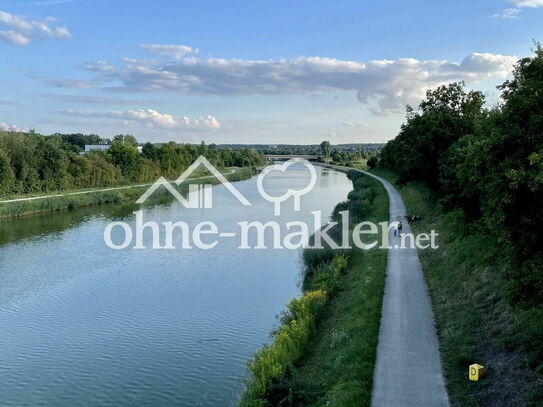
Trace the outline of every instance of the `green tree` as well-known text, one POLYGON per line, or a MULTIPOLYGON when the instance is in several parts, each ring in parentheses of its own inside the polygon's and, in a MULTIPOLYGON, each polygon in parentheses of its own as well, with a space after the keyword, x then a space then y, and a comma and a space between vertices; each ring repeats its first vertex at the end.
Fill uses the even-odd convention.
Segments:
POLYGON ((143 157, 153 161, 158 161, 158 154, 157 149, 153 144, 148 142, 143 145, 142 152, 143 157))
POLYGON ((483 113, 484 96, 481 92, 467 91, 463 82, 441 86, 434 90, 427 91, 426 99, 421 102, 418 113, 407 107, 406 122, 401 128, 399 135, 384 147, 382 154, 384 164, 393 168, 398 172, 402 181, 415 180, 423 180, 430 186, 435 188, 440 186, 440 162, 451 145, 462 137, 473 133, 477 120, 483 113))
POLYGON ((331 149, 331 145, 329 141, 323 141, 320 143, 321 151, 325 158, 330 158, 331 149))
POLYGON ((133 135, 125 134, 120 134, 115 136, 114 135, 113 142, 118 142, 127 144, 131 144, 131 145, 135 146, 139 145, 136 139, 133 135))
POLYGON ((107 152, 112 163, 120 168, 122 174, 128 181, 136 181, 141 179, 141 172, 143 168, 143 162, 134 143, 130 142, 123 142, 116 140, 112 143, 110 148, 107 152))
POLYGON ((208 151, 206 143, 202 140, 198 150, 199 154, 202 155, 206 156, 208 151))
POLYGON ((540 44, 536 44, 533 57, 523 58, 515 66, 512 79, 507 81, 501 86, 503 103, 499 112, 491 116, 479 130, 471 154, 465 156, 464 167, 470 164, 472 169, 464 184, 473 191, 478 191, 480 202, 486 225, 502 235, 502 240, 507 242, 515 263, 511 273, 512 293, 514 300, 525 305, 535 305, 543 303, 543 237, 541 230, 543 223, 543 210, 541 206, 543 199, 543 50, 540 44))
POLYGON ((0 149, 0 193, 6 194, 12 191, 14 180, 15 182, 15 175, 10 165, 10 160, 8 156, 5 152, 0 149))

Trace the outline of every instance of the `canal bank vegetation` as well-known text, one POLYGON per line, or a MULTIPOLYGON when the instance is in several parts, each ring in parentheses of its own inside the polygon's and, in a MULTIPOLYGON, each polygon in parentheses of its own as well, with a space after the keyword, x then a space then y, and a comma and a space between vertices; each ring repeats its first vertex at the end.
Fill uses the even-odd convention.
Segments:
MULTIPOLYGON (((254 168, 266 163, 264 155, 253 149, 229 149, 203 143, 199 145, 179 144, 173 142, 157 145, 149 143, 139 147, 135 137, 128 135, 118 135, 113 140, 103 139, 96 135, 60 134, 44 136, 31 131, 26 133, 18 132, 0 132, 0 201, 17 200, 13 202, 0 203, 0 218, 56 211, 64 209, 136 199, 142 192, 141 184, 153 182, 161 176, 174 180, 201 155, 205 156, 211 163, 225 173, 230 172, 229 167, 254 168), (105 146, 108 150, 87 152, 81 156, 83 147, 88 144, 105 146), (22 200, 43 196, 48 198, 22 200)), ((245 179, 248 171, 238 171, 230 176, 230 180, 245 179)))
POLYGON ((238 149, 220 148, 213 144, 207 146, 203 141, 200 145, 180 144, 172 142, 159 145, 147 143, 142 146, 131 135, 118 135, 112 140, 103 139, 97 136, 55 134, 50 136, 44 136, 31 131, 26 133, 18 132, 0 132, 0 197, 5 199, 16 198, 30 194, 57 193, 74 190, 108 187, 155 181, 160 175, 174 180, 202 154, 217 168, 262 166, 266 162, 263 154, 253 149, 238 149), (101 145, 105 150, 88 152, 82 155, 82 146, 88 144, 101 145))
MULTIPOLYGON (((51 212, 88 206, 130 201, 136 201, 150 184, 144 184, 142 185, 127 186, 120 189, 102 191, 100 190, 79 192, 58 196, 50 196, 37 199, 23 200, 14 202, 0 203, 0 219, 5 218, 17 217, 51 212)), ((246 167, 233 170, 227 169, 222 170, 226 178, 231 182, 247 179, 258 172, 254 167, 246 167)), ((179 186, 179 190, 183 193, 187 193, 187 185, 189 181, 194 184, 202 183, 214 185, 219 182, 216 178, 211 176, 206 172, 199 171, 194 173, 192 177, 179 186), (201 177, 207 178, 197 179, 201 177)), ((158 189, 145 205, 151 205, 155 203, 157 199, 163 199, 168 193, 166 189, 158 189)))
MULTIPOLYGON (((373 371, 379 329, 386 263, 386 250, 363 251, 359 249, 341 250, 322 249, 305 249, 302 255, 304 265, 303 292, 302 296, 291 301, 279 318, 281 325, 272 335, 271 342, 256 353, 248 366, 249 375, 239 406, 325 406, 329 405, 354 406, 370 406, 373 371)), ((353 182, 353 188, 346 201, 337 205, 331 220, 341 222, 340 211, 349 210, 351 226, 365 220, 377 222, 388 220, 388 196, 379 182, 356 171, 351 171, 347 174, 353 182)), ((340 224, 330 233, 339 241, 340 224)))
POLYGON ((429 92, 417 111, 409 107, 406 121, 397 137, 383 148, 378 173, 398 183, 409 213, 422 219, 412 224, 416 231, 434 229, 440 234, 440 249, 419 251, 433 303, 449 392, 453 406, 542 406, 543 337, 543 209, 543 48, 537 43, 533 56, 521 59, 514 68, 511 79, 500 86, 502 103, 489 110, 484 107, 484 94, 476 91, 467 91, 462 83, 454 83, 429 92), (469 363, 479 363, 486 367, 486 379, 472 384, 466 379, 469 363))

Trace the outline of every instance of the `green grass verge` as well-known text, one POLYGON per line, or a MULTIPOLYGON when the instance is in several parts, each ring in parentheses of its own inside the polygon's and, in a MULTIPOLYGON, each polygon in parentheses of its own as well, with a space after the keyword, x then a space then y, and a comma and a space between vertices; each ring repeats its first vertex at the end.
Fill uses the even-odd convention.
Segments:
MULTIPOLYGON (((304 294, 299 301, 306 302, 308 296, 321 298, 310 319, 281 317, 283 324, 273 336, 272 342, 257 353, 249 365, 250 376, 247 382, 247 388, 241 400, 240 406, 370 406, 372 381, 379 330, 386 265, 386 251, 379 249, 370 251, 352 250, 335 253, 331 250, 306 250, 304 256, 306 271, 304 282, 304 294), (296 322, 296 326, 308 326, 302 333, 288 334, 293 328, 289 325, 298 320, 307 322, 296 322)), ((352 175, 354 187, 347 202, 339 204, 335 209, 333 218, 337 219, 339 211, 349 209, 353 223, 365 220, 377 222, 388 220, 388 196, 379 182, 354 171, 352 175)), ((287 315, 293 315, 291 303, 287 308, 287 315)))
POLYGON ((360 170, 366 171, 368 170, 367 159, 362 159, 358 161, 344 162, 342 163, 332 162, 333 166, 334 165, 344 166, 360 170))
MULTIPOLYGON (((130 188, 108 191, 98 191, 84 194, 72 195, 67 195, 33 200, 4 203, 0 203, 0 218, 6 218, 24 216, 57 211, 80 207, 127 201, 135 201, 145 190, 149 186, 139 187, 135 186, 130 188)), ((231 174, 226 175, 227 179, 232 182, 250 178, 256 171, 251 168, 242 168, 231 174)), ((214 177, 208 179, 194 180, 190 183, 198 183, 215 184, 219 182, 214 177)), ((168 192, 164 189, 160 189, 152 196, 158 198, 168 192)), ((203 173, 199 173, 193 177, 207 175, 203 173)), ((182 184, 180 188, 182 190, 187 186, 182 184)))
MULTIPOLYGON (((432 302, 448 390, 452 406, 542 406, 541 381, 528 366, 528 360, 522 350, 522 335, 518 329, 519 314, 506 301, 506 262, 501 257, 500 250, 492 237, 479 232, 475 226, 465 223, 460 211, 445 211, 431 191, 419 182, 398 186, 408 212, 423 217, 412 225, 415 233, 428 232, 433 229, 439 233, 438 243, 440 247, 436 250, 418 250, 432 302), (470 363, 479 363, 486 366, 487 374, 481 382, 470 382, 467 376, 470 363)), ((388 170, 378 169, 373 172, 393 182, 397 180, 396 174, 388 170)))

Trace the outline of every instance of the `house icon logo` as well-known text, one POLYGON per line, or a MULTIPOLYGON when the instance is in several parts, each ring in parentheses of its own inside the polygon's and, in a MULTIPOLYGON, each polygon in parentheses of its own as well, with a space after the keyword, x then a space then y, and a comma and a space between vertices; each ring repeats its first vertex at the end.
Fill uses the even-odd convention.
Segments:
MULTIPOLYGON (((149 187, 146 191, 135 203, 142 204, 148 200, 153 194, 157 190, 161 187, 165 188, 183 205, 187 208, 212 208, 212 184, 189 184, 188 195, 188 199, 181 195, 177 189, 165 178, 161 176, 158 180, 149 187)), ((187 180, 190 175, 200 166, 204 167, 223 185, 245 206, 251 206, 251 204, 225 177, 222 173, 215 168, 204 156, 200 156, 173 182, 177 187, 187 180)), ((198 178, 192 180, 209 178, 212 176, 205 176, 198 178)))

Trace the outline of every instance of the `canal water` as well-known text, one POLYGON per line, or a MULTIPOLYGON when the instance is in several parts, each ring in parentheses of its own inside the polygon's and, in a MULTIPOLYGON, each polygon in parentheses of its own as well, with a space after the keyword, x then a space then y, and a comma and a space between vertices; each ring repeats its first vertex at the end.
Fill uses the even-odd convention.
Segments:
MULTIPOLYGON (((239 250, 239 237, 220 238, 214 249, 134 250, 113 250, 104 243, 104 230, 109 223, 116 221, 134 224, 134 211, 141 208, 131 202, 93 207, 0 222, 0 406, 218 406, 235 406, 240 394, 247 361, 258 348, 269 340, 269 334, 277 324, 276 316, 290 299, 300 293, 300 251, 275 249, 239 250)), ((313 224, 312 211, 321 210, 326 221, 338 202, 345 200, 353 185, 343 173, 318 167, 316 187, 301 199, 301 212, 293 211, 292 198, 282 205, 280 218, 274 216, 273 205, 258 195, 256 177, 233 184, 253 205, 245 208, 222 184, 212 188, 213 209, 188 209, 170 198, 143 207, 144 221, 184 221, 192 228, 202 221, 212 221, 223 232, 239 232, 238 221, 303 221, 313 224)), ((269 195, 281 196, 290 188, 300 189, 307 185, 309 172, 301 166, 294 166, 285 172, 271 172, 263 183, 269 195)), ((114 238, 122 239, 119 227, 114 238)))

